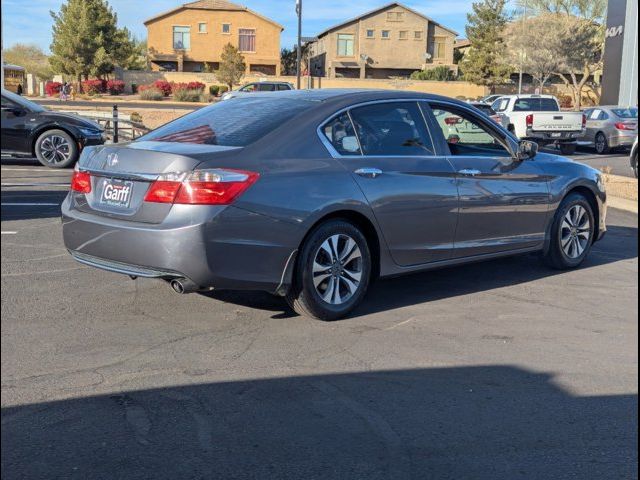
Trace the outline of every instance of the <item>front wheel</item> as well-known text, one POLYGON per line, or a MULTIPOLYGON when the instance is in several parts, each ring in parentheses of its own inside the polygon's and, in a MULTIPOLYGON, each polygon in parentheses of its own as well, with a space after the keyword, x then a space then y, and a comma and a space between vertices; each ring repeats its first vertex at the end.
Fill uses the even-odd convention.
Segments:
POLYGON ((55 168, 65 168, 74 164, 77 160, 79 153, 79 148, 74 138, 66 132, 62 130, 55 129, 43 132, 36 141, 35 148, 35 153, 38 160, 45 166, 55 168))
POLYGON ((605 154, 609 153, 610 149, 606 136, 600 131, 596 136, 594 145, 595 149, 598 154, 605 154))
POLYGON ((574 143, 561 143, 560 146, 560 150, 563 155, 571 155, 575 153, 578 146, 574 143))
POLYGON ((545 257, 546 263, 555 269, 568 269, 577 267, 585 260, 592 246, 596 226, 592 208, 588 200, 582 195, 578 193, 572 193, 565 199, 557 210, 551 230, 550 245, 545 257))
POLYGON ((314 229, 303 244, 298 259, 292 287, 286 297, 288 303, 298 314, 324 320, 335 320, 345 316, 362 301, 368 288, 372 271, 370 249, 362 232, 353 224, 344 220, 337 219, 327 221, 314 229))

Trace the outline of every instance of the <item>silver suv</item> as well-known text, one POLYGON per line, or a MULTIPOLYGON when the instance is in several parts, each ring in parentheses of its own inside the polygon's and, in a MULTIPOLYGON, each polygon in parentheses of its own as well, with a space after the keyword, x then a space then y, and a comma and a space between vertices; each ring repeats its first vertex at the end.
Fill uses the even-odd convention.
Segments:
POLYGON ((222 95, 220 100, 226 100, 252 93, 259 92, 267 92, 280 91, 293 90, 294 88, 292 84, 287 82, 266 81, 262 82, 253 82, 245 85, 236 90, 233 90, 222 95))

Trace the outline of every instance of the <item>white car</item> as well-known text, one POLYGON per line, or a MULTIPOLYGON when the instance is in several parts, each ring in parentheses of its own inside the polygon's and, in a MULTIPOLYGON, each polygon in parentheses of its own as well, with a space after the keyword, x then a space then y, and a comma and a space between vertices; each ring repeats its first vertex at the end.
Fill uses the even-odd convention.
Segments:
POLYGON ((238 89, 225 93, 221 96, 221 100, 227 100, 257 92, 267 92, 280 91, 293 90, 293 85, 287 82, 269 81, 262 81, 260 82, 254 82, 244 85, 238 89))
POLYGON ((562 112, 558 101, 554 96, 529 94, 527 95, 504 95, 492 104, 492 109, 501 115, 503 126, 513 133, 520 139, 533 140, 541 146, 553 144, 558 145, 563 155, 568 155, 575 152, 578 138, 584 136, 586 129, 586 118, 582 112, 562 112))

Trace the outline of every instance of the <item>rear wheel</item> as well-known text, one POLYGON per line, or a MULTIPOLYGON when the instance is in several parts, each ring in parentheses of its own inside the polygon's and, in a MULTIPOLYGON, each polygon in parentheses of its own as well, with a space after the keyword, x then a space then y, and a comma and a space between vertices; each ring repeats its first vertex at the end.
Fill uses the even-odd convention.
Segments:
POLYGON ((561 143, 560 146, 560 150, 563 155, 571 155, 575 153, 576 151, 577 145, 574 143, 561 143))
POLYGON ((292 287, 286 297, 288 303, 299 314, 323 320, 335 320, 345 316, 361 302, 365 295, 369 285, 371 274, 371 255, 366 239, 362 233, 355 225, 343 220, 328 220, 314 229, 303 244, 298 259, 292 287))
POLYGON ((55 129, 43 132, 36 141, 35 148, 35 153, 40 163, 48 167, 57 168, 65 168, 74 164, 78 158, 79 150, 78 146, 74 138, 66 132, 62 130, 55 129))
POLYGON ((610 148, 606 136, 601 132, 599 132, 596 136, 594 146, 595 144, 595 149, 598 154, 605 154, 609 153, 610 148))
POLYGON ((566 197, 557 211, 551 231, 550 245, 545 257, 546 263, 556 269, 568 269, 577 267, 584 261, 591 248, 596 227, 592 208, 588 200, 582 195, 578 193, 573 193, 566 197))
POLYGON ((633 156, 631 164, 632 164, 632 167, 635 177, 638 178, 638 156, 637 149, 633 156))

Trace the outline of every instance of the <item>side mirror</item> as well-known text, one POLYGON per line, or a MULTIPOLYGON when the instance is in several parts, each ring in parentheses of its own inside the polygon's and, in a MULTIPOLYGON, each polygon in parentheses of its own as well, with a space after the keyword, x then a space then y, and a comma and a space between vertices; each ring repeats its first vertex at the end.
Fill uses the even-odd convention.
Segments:
POLYGON ((516 156, 519 160, 528 160, 533 158, 537 155, 538 151, 538 144, 527 140, 522 140, 518 142, 518 148, 516 156))

